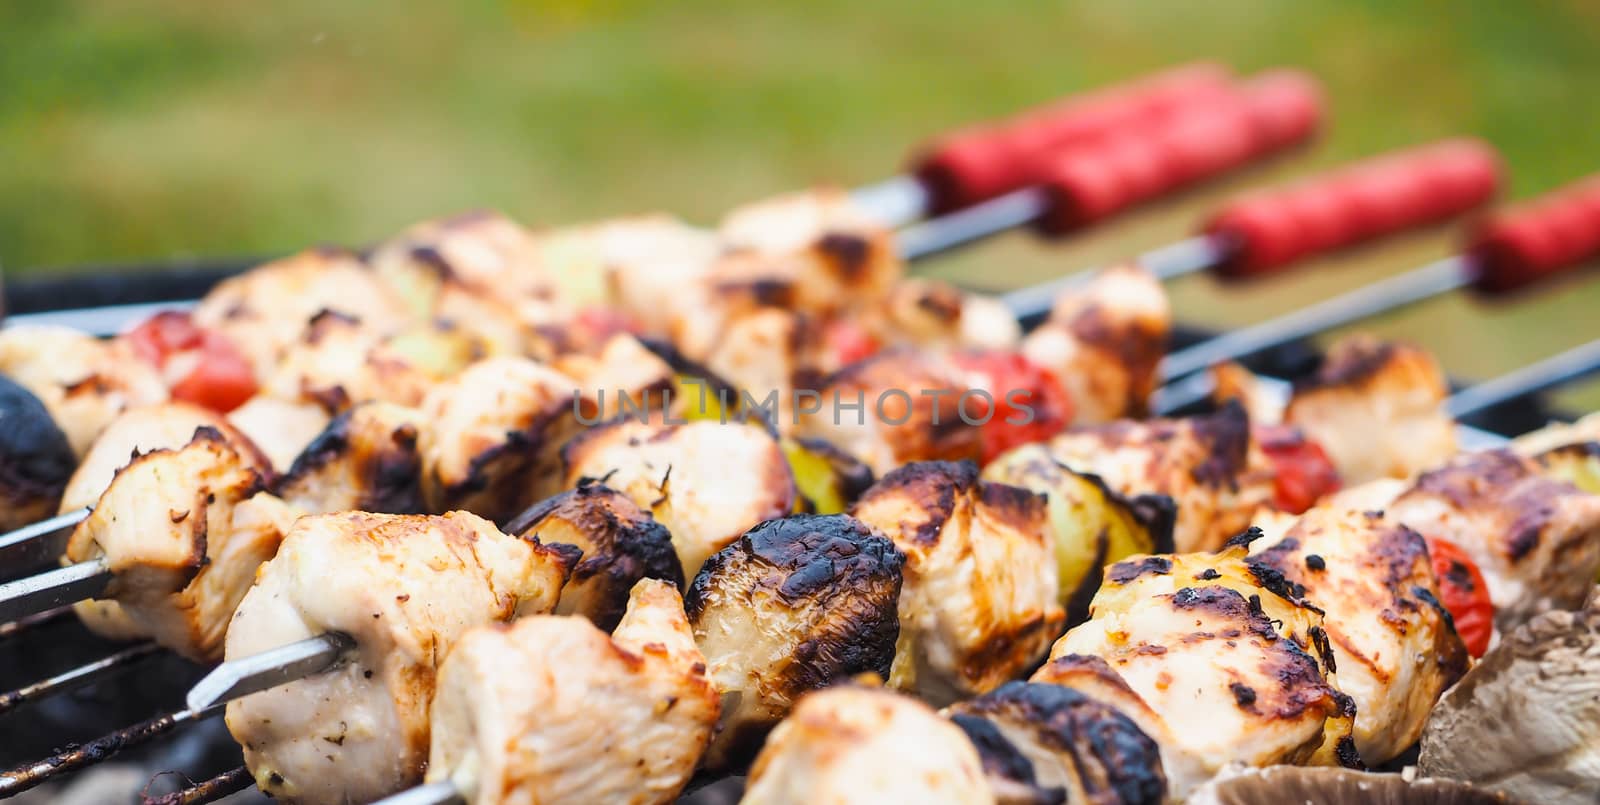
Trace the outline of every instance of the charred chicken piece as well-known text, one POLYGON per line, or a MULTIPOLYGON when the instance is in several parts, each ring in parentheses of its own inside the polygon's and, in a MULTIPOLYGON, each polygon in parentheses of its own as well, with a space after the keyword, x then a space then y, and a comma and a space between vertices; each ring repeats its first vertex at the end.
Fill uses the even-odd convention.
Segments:
POLYGON ((586 479, 596 479, 627 496, 669 530, 686 579, 693 577, 707 558, 757 524, 792 512, 796 497, 793 476, 777 440, 766 429, 748 424, 705 420, 663 425, 662 417, 653 415, 648 422, 635 418, 621 418, 587 429, 565 445, 561 452, 565 487, 575 488, 586 479))
POLYGON ((237 659, 320 634, 341 633, 355 641, 356 656, 337 668, 230 702, 225 713, 229 730, 244 748, 245 761, 261 790, 286 802, 367 802, 422 782, 430 742, 428 713, 439 665, 457 638, 472 627, 553 610, 576 551, 503 535, 484 519, 462 512, 434 516, 345 513, 300 517, 235 611, 226 639, 226 658, 237 659))
POLYGON ((426 423, 418 410, 387 403, 368 401, 338 414, 295 460, 276 486, 277 494, 287 502, 307 513, 326 513, 349 510, 402 514, 422 513, 425 509, 419 486, 422 471, 418 441, 426 423))
POLYGON ((1297 589, 1273 568, 1246 560, 1246 546, 1251 532, 1217 553, 1135 557, 1111 566, 1091 606, 1091 620, 1070 630, 1052 649, 1052 661, 1070 655, 1100 656, 1166 725, 1145 731, 1159 742, 1173 796, 1182 796, 1227 764, 1267 765, 1282 763, 1355 766, 1361 763, 1351 734, 1356 704, 1336 686, 1333 657, 1319 611, 1294 595, 1297 589))
POLYGON ((506 527, 506 533, 533 538, 544 544, 560 543, 573 546, 583 551, 554 611, 558 614, 577 614, 588 618, 599 628, 610 633, 620 622, 629 604, 631 592, 642 579, 659 579, 680 590, 685 586, 682 571, 668 531, 623 494, 598 483, 589 483, 541 502, 514 518, 506 527))
POLYGON ((140 630, 181 655, 197 661, 219 660, 229 618, 253 579, 258 566, 274 554, 293 514, 271 495, 257 495, 263 485, 259 473, 214 429, 201 427, 187 445, 176 450, 160 449, 139 456, 119 471, 86 520, 78 525, 67 544, 66 559, 71 562, 103 560, 113 575, 103 598, 114 600, 140 630))
POLYGON ((690 777, 716 726, 719 697, 706 678, 704 657, 696 647, 677 590, 665 582, 644 579, 634 588, 626 614, 611 636, 580 618, 532 615, 509 626, 479 626, 458 639, 439 671, 438 690, 433 702, 428 781, 452 780, 472 805, 511 803, 670 803, 690 777))
POLYGON ((72 328, 23 326, 0 329, 0 373, 27 389, 44 404, 78 456, 85 454, 102 431, 122 412, 128 408, 159 403, 168 399, 168 390, 159 372, 150 364, 136 357, 128 346, 119 340, 104 341, 72 328))
POLYGON ((575 380, 526 358, 500 357, 481 360, 429 392, 421 407, 427 423, 419 440, 424 464, 422 491, 431 511, 465 509, 500 523, 560 489, 560 449, 579 428, 579 408, 588 416, 594 413, 578 396, 575 380))
POLYGON ((1111 490, 1098 476, 1078 473, 1055 460, 1046 445, 1036 444, 1012 449, 984 468, 983 479, 1024 488, 1048 497, 1048 529, 1053 540, 1060 590, 1058 600, 1066 612, 1069 625, 1087 618, 1089 600, 1099 588, 1103 567, 1136 554, 1172 552, 1176 505, 1164 495, 1140 495, 1130 498, 1111 490))
POLYGON ((769 728, 783 718, 803 694, 861 673, 889 676, 899 629, 896 607, 902 588, 904 557, 889 540, 846 515, 798 515, 761 523, 707 561, 689 588, 685 602, 698 644, 709 660, 709 676, 724 698, 723 726, 706 759, 708 768, 723 768, 748 760, 769 728))
POLYGON ((888 684, 940 705, 991 690, 1021 674, 1042 657, 1063 624, 1053 545, 1049 537, 1045 497, 1024 489, 981 480, 973 463, 927 462, 912 464, 888 474, 865 493, 852 509, 852 515, 889 537, 906 556, 904 588, 899 599, 900 634, 888 684))
POLYGON ((36 396, 4 375, 0 375, 0 530, 9 531, 56 514, 64 491, 77 465, 77 458, 66 436, 53 420, 49 411, 36 396))
POLYGON ((1338 667, 1340 689, 1356 701, 1355 743, 1364 761, 1375 766, 1393 759, 1417 740, 1435 700, 1464 674, 1470 662, 1466 648, 1441 603, 1426 543, 1414 530, 1387 521, 1380 515, 1320 506, 1310 510, 1281 536, 1252 542, 1252 559, 1270 566, 1305 593, 1303 597, 1326 613, 1324 628, 1338 667))
POLYGON ((1391 500, 1383 501, 1381 492, 1394 492, 1395 484, 1363 501, 1369 508, 1384 508, 1388 520, 1406 525, 1429 538, 1448 540, 1465 551, 1484 575, 1495 610, 1495 626, 1503 633, 1548 609, 1575 609, 1583 605, 1600 567, 1600 498, 1583 492, 1568 483, 1545 477, 1539 464, 1505 449, 1457 455, 1439 468, 1423 474, 1391 500))
POLYGON ((994 398, 986 392, 971 392, 960 370, 936 356, 908 350, 890 350, 849 366, 821 382, 817 397, 795 412, 798 417, 797 437, 824 440, 866 463, 878 475, 913 461, 980 459, 983 451, 979 429, 969 423, 981 421, 991 413, 994 398))
POLYGON ((997 792, 1018 791, 1017 799, 1111 805, 1145 803, 1156 805, 1165 800, 1166 784, 1157 743, 1114 707, 1072 689, 1052 684, 1011 682, 976 699, 952 706, 946 714, 971 737, 981 756, 992 787, 997 792))
POLYGON ((1316 374, 1297 385, 1283 415, 1285 423, 1296 426, 1325 448, 1345 483, 1355 484, 1382 477, 1407 478, 1426 468, 1436 466, 1456 452, 1454 423, 1441 406, 1449 390, 1445 376, 1433 355, 1417 347, 1358 335, 1334 343, 1316 374))
POLYGON ((1144 269, 1131 265, 1106 269, 1084 288, 1065 293, 1057 299, 1047 320, 1022 339, 1022 352, 1031 362, 1052 372, 1067 387, 1075 404, 1078 424, 1094 424, 1143 415, 1156 384, 1156 367, 1166 350, 1173 315, 1162 285, 1144 269))
POLYGON ((1213 414, 1177 419, 1114 422, 1104 425, 1072 429, 1047 443, 1050 457, 1075 472, 1097 476, 1108 488, 1124 496, 1165 495, 1177 504, 1173 540, 1179 553, 1214 549, 1249 525, 1251 512, 1273 499, 1273 472, 1259 446, 1253 441, 1248 417, 1240 406, 1231 403, 1213 414))
POLYGON ((910 803, 970 805, 995 802, 976 749, 960 728, 940 717, 924 703, 883 689, 844 685, 810 694, 800 701, 793 713, 773 731, 751 769, 742 805, 811 805, 815 803, 910 803))

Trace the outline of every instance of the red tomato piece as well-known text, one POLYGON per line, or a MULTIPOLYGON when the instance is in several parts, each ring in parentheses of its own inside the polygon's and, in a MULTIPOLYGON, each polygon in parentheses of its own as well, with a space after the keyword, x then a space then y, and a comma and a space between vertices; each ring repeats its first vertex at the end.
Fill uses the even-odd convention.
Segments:
POLYGON ((1274 467, 1275 504, 1278 509, 1293 514, 1303 513, 1322 497, 1338 490, 1341 486, 1337 471, 1323 449, 1314 441, 1292 426, 1260 426, 1255 429, 1255 438, 1274 467))
MULTIPOLYGON (((1013 447, 1043 441, 1065 429, 1071 422, 1074 410, 1070 394, 1053 374, 1013 351, 959 352, 954 359, 962 369, 977 376, 974 388, 981 388, 992 396, 994 406, 990 416, 980 429, 984 463, 988 462, 1013 447)), ((976 410, 982 401, 975 399, 968 403, 967 415, 980 419, 984 416, 976 410)))
POLYGON ((875 337, 865 328, 856 322, 844 319, 835 319, 828 322, 823 329, 823 340, 825 349, 835 362, 834 366, 843 366, 865 360, 880 351, 881 346, 875 337))
POLYGON ((171 396, 175 399, 196 404, 221 413, 232 411, 256 393, 257 385, 252 368, 244 355, 226 336, 196 326, 187 312, 166 311, 153 316, 122 336, 130 345, 136 355, 159 368, 165 368, 177 355, 198 353, 193 369, 177 379, 169 378, 171 396))
POLYGON ((1426 540, 1440 592, 1441 603, 1451 614, 1456 629, 1473 658, 1482 657, 1488 649, 1493 630, 1494 607, 1481 571, 1463 549, 1448 540, 1429 537, 1426 540))

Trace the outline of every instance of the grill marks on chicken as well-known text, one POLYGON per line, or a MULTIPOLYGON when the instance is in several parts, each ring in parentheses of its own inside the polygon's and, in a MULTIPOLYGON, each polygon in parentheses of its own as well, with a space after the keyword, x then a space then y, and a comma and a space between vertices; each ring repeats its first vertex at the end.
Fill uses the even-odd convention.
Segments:
POLYGON ((981 758, 963 731, 918 701, 886 690, 850 685, 823 690, 801 699, 793 714, 773 731, 751 769, 742 805, 811 805, 815 803, 889 802, 964 805, 994 803, 996 799, 985 778, 981 758))
POLYGON ((113 574, 104 596, 116 601, 139 629, 170 649, 197 661, 218 660, 230 615, 248 588, 260 563, 273 555, 291 516, 281 502, 266 495, 255 497, 262 485, 260 475, 214 429, 200 428, 190 443, 176 450, 160 449, 139 456, 118 472, 89 517, 74 530, 65 553, 71 563, 101 558, 113 574))
POLYGON ((902 591, 903 554, 887 539, 846 515, 798 515, 761 523, 708 560, 689 588, 685 602, 696 640, 708 659, 710 677, 724 697, 723 726, 705 761, 713 770, 747 760, 769 728, 783 718, 802 694, 862 673, 889 676, 899 630, 896 605, 902 591))
POLYGON ((320 634, 341 633, 353 639, 357 649, 351 661, 330 671, 248 696, 227 705, 227 722, 260 789, 289 802, 369 801, 422 781, 429 743, 428 709, 433 698, 438 667, 452 643, 471 627, 552 611, 577 551, 504 535, 484 519, 460 511, 442 516, 388 515, 348 512, 300 518, 236 609, 226 638, 226 656, 233 660, 320 634))
POLYGON ((1440 601, 1425 541, 1412 529, 1387 522, 1378 514, 1319 507, 1311 509, 1279 538, 1259 540, 1252 544, 1253 559, 1270 566, 1304 591, 1305 598, 1328 613, 1323 626, 1338 666, 1340 689, 1356 701, 1355 742, 1362 758, 1371 765, 1389 761, 1417 740, 1435 700, 1467 670, 1470 660, 1440 601))
POLYGON ((456 642, 440 669, 433 706, 428 781, 452 780, 473 805, 538 802, 548 804, 600 802, 663 803, 672 802, 692 773, 716 726, 719 698, 706 677, 705 659, 696 647, 677 590, 665 582, 644 579, 633 589, 626 613, 611 636, 581 618, 533 615, 509 625, 474 627, 456 642))
POLYGON ((419 486, 422 471, 418 437, 427 425, 420 411, 387 403, 373 402, 360 404, 336 416, 322 432, 310 442, 277 484, 277 495, 307 513, 327 513, 346 510, 404 514, 422 513, 425 509, 419 486))
POLYGON ((909 465, 889 474, 867 491, 851 510, 854 516, 889 537, 906 556, 905 581, 899 604, 900 636, 889 684, 940 704, 993 689, 1036 662, 1059 632, 1065 616, 1059 602, 1054 547, 1049 538, 1044 497, 1020 488, 980 480, 972 463, 928 462, 909 465))

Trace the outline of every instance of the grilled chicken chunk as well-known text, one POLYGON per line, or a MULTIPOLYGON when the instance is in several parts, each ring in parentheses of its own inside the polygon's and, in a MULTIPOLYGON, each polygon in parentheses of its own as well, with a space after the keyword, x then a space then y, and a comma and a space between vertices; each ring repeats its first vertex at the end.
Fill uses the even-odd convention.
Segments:
POLYGON ((259 787, 274 798, 290 802, 367 802, 421 782, 429 748, 429 711, 439 664, 456 639, 472 627, 553 610, 576 551, 503 535, 487 520, 462 512, 436 516, 345 513, 300 518, 236 609, 226 638, 226 658, 235 660, 317 635, 340 632, 355 641, 355 657, 335 669, 242 698, 227 705, 226 721, 259 787))
MULTIPOLYGON (((1359 765, 1352 735, 1355 703, 1335 686, 1333 657, 1319 611, 1293 595, 1294 589, 1275 569, 1246 561, 1245 535, 1218 553, 1136 557, 1112 566, 1091 606, 1091 620, 1070 630, 1051 650, 1052 661, 1070 655, 1100 656, 1166 725, 1145 731, 1159 741, 1172 794, 1183 797, 1200 781, 1189 770, 1199 767, 1208 777, 1233 761, 1257 766, 1281 763, 1359 765)), ((1051 678, 1048 665, 1038 680, 1051 678)))
POLYGON ((293 515, 278 499, 256 493, 263 487, 259 472, 214 429, 201 427, 187 445, 177 449, 159 449, 139 456, 120 470, 95 505, 93 513, 72 533, 65 555, 68 562, 103 560, 114 576, 101 597, 117 601, 138 628, 172 650, 197 661, 219 660, 229 618, 253 579, 258 566, 273 555, 293 515))
POLYGON ((1074 690, 1054 684, 1011 682, 972 701, 956 704, 945 714, 968 735, 978 750, 991 786, 1003 799, 1033 802, 1066 802, 1102 805, 1157 805, 1165 800, 1166 785, 1157 744, 1114 707, 1074 690))
POLYGON ((168 400, 168 391, 157 369, 135 356, 124 342, 118 340, 104 341, 72 328, 23 326, 0 329, 0 372, 28 390, 44 404, 78 456, 84 455, 102 431, 123 411, 131 407, 154 404, 168 400))
POLYGON ((598 483, 589 483, 536 504, 512 520, 504 530, 514 536, 529 536, 544 544, 559 543, 573 546, 583 551, 554 611, 558 614, 578 614, 588 618, 599 628, 610 633, 622 619, 636 584, 646 578, 663 580, 678 590, 684 587, 683 574, 668 531, 624 494, 598 483))
POLYGON ((881 475, 912 461, 979 459, 982 449, 979 430, 968 423, 980 421, 990 410, 985 398, 972 393, 959 369, 930 354, 906 350, 890 350, 844 368, 821 382, 817 397, 795 411, 799 418, 795 435, 825 441, 856 457, 881 475))
MULTIPOLYGON (((313 315, 299 337, 284 347, 261 392, 285 401, 317 403, 332 415, 360 402, 379 400, 416 407, 438 378, 428 368, 393 348, 389 332, 347 315, 326 310, 313 315)), ((472 353, 470 344, 457 351, 472 353)))
POLYGON ((403 301, 352 252, 331 248, 317 248, 268 263, 219 283, 202 299, 193 316, 195 324, 224 333, 250 359, 258 380, 264 383, 272 377, 285 350, 299 340, 312 318, 325 310, 359 321, 372 332, 385 333, 400 331, 412 318, 403 301))
POLYGON ((761 523, 707 561, 691 585, 685 601, 696 639, 708 658, 710 678, 724 698, 723 725, 704 763, 711 769, 723 768, 747 760, 768 730, 784 716, 804 693, 865 672, 889 676, 899 629, 896 607, 902 588, 904 557, 889 540, 846 515, 798 515, 761 523))
POLYGON ((908 277, 899 281, 890 289, 881 305, 882 311, 867 311, 867 325, 881 343, 914 345, 927 349, 946 349, 967 348, 1009 350, 1017 348, 1022 338, 1020 326, 1010 310, 998 299, 966 291, 944 281, 922 277, 908 277))
POLYGON ((497 357, 480 361, 430 391, 421 407, 427 424, 419 440, 424 464, 423 494, 431 510, 465 509, 501 523, 560 488, 559 448, 578 430, 579 409, 584 407, 575 380, 527 358, 497 357))
POLYGON ((1022 339, 1022 352, 1031 362, 1052 372, 1071 392, 1079 424, 1093 424, 1142 415, 1156 383, 1156 367, 1166 350, 1173 315, 1162 285, 1144 269, 1129 265, 1102 270, 1087 286, 1060 295, 1045 322, 1022 339))
POLYGON ((1325 611, 1324 629, 1338 666, 1340 689, 1356 701, 1355 742, 1363 761, 1375 765, 1385 763, 1415 743, 1434 703, 1468 669, 1468 652, 1441 604, 1426 544, 1414 530, 1386 521, 1381 514, 1320 507, 1309 510, 1280 537, 1258 540, 1251 545, 1252 558, 1278 570, 1313 605, 1325 611))
POLYGON ((995 794, 987 784, 979 755, 962 730, 917 701, 884 689, 845 685, 810 694, 800 701, 793 713, 772 732, 751 770, 741 805, 849 805, 853 803, 905 803, 971 805, 996 802, 995 794))
POLYGON ((1382 477, 1405 478, 1442 462, 1456 452, 1454 422, 1441 407, 1449 388, 1438 362, 1425 350, 1406 344, 1380 341, 1369 336, 1354 336, 1334 343, 1316 374, 1297 385, 1284 413, 1284 422, 1298 427, 1325 449, 1345 483, 1356 484, 1382 477))
POLYGON ((1545 610, 1581 607, 1600 569, 1600 497, 1582 492, 1568 483, 1545 477, 1538 463, 1504 449, 1462 454, 1420 477, 1390 501, 1383 501, 1384 492, 1397 492, 1393 483, 1363 502, 1368 508, 1383 508, 1389 520, 1406 525, 1427 537, 1445 539, 1464 549, 1484 575, 1495 610, 1496 628, 1503 633, 1545 610))
POLYGON ((331 419, 329 413, 319 404, 312 402, 293 402, 262 394, 258 394, 227 415, 227 422, 260 447, 277 472, 286 471, 307 445, 327 427, 331 419))
POLYGON ((1273 499, 1273 477, 1266 458, 1252 438, 1249 420, 1241 407, 1231 403, 1213 414, 1169 420, 1121 421, 1098 426, 1077 428, 1053 438, 1047 445, 1052 458, 1075 472, 1097 476, 1112 490, 1127 497, 1154 494, 1169 496, 1177 507, 1173 539, 1179 553, 1214 549, 1249 525, 1251 512, 1273 499))
POLYGON ((797 497, 792 473, 775 437, 755 425, 704 420, 680 424, 662 424, 659 416, 652 423, 624 417, 587 429, 561 450, 565 487, 575 488, 585 479, 596 479, 623 493, 668 529, 686 578, 692 578, 707 558, 756 524, 792 512, 797 497))
POLYGON ((667 803, 673 801, 690 776, 715 727, 719 708, 717 694, 705 677, 705 662, 691 635, 678 592, 664 581, 642 580, 634 589, 625 615, 610 637, 582 618, 534 615, 509 625, 472 628, 456 642, 439 671, 438 690, 433 702, 428 781, 452 780, 472 805, 523 803, 667 803))
POLYGON ((425 424, 420 411, 388 403, 366 402, 340 413, 300 454, 276 485, 277 494, 290 504, 307 513, 328 513, 345 510, 403 514, 422 513, 425 508, 419 486, 422 470, 418 441, 425 424))
POLYGON ((899 602, 900 633, 889 684, 940 705, 996 688, 1024 671, 1042 657, 1063 624, 1053 542, 1049 539, 1045 497, 1024 489, 980 480, 975 464, 926 461, 891 472, 866 492, 852 509, 852 515, 889 537, 906 556, 905 579, 899 602))

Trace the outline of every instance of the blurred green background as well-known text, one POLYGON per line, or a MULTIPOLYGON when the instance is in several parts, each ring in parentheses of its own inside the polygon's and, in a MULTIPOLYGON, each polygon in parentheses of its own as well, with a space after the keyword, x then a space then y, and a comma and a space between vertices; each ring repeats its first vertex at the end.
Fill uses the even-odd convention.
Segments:
MULTIPOLYGON (((495 207, 531 224, 556 224, 661 208, 704 222, 740 201, 822 180, 855 185, 890 174, 919 139, 951 126, 1195 58, 1214 58, 1245 72, 1286 64, 1307 68, 1326 81, 1333 123, 1317 147, 1059 245, 1017 234, 926 266, 926 271, 994 286, 1023 283, 1123 256, 1188 233, 1214 202, 1248 184, 1286 179, 1340 160, 1451 134, 1477 133, 1501 148, 1512 171, 1509 197, 1527 196, 1600 168, 1600 4, 1587 0, 1512 2, 1376 2, 1229 0, 1208 3, 1054 2, 928 0, 767 2, 585 0, 437 3, 392 0, 386 3, 7 0, 0 9, 0 260, 9 274, 97 261, 279 252, 318 242, 363 244, 423 218, 471 207, 495 207)), ((1600 334, 1592 313, 1600 286, 1573 282, 1507 308, 1485 311, 1462 298, 1436 302, 1371 327, 1429 344, 1458 375, 1483 377, 1600 334)), ((1305 272, 1244 291, 1193 278, 1173 286, 1182 318, 1222 325, 1244 324, 1448 252, 1453 232, 1439 232, 1309 266, 1305 272)), ((1600 389, 1566 397, 1586 409, 1600 406, 1600 389)))

